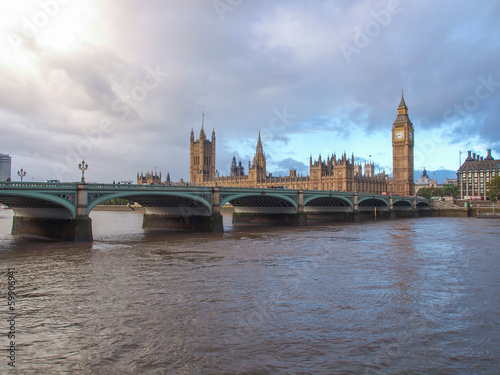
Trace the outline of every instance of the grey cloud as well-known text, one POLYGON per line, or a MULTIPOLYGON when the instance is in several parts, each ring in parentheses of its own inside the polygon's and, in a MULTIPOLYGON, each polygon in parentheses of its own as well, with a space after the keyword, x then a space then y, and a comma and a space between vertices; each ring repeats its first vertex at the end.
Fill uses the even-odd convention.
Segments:
MULTIPOLYGON (((189 0, 180 2, 126 1, 95 2, 101 15, 96 26, 101 34, 93 40, 81 41, 78 49, 70 54, 52 53, 33 40, 26 47, 35 58, 34 67, 38 74, 23 73, 21 69, 0 65, 0 152, 21 155, 29 148, 48 160, 66 160, 68 147, 76 149, 103 120, 113 121, 114 127, 87 156, 92 163, 88 173, 97 181, 134 179, 137 172, 157 167, 175 179, 188 179, 189 133, 192 127, 198 134, 202 112, 206 112, 206 129, 215 128, 218 139, 217 168, 225 171, 235 151, 223 145, 225 140, 251 142, 245 149, 253 150, 259 129, 271 148, 274 142, 287 144, 292 137, 314 131, 341 139, 348 136, 352 124, 369 133, 392 127, 403 86, 411 118, 418 129, 446 128, 445 112, 474 93, 479 77, 491 74, 500 82, 497 66, 500 6, 494 1, 485 1, 480 4, 448 1, 401 2, 401 12, 392 16, 390 22, 348 62, 339 47, 342 42, 354 43, 357 28, 362 29, 387 7, 388 2, 357 1, 347 2, 315 1, 304 2, 276 1, 244 1, 221 19, 210 1, 189 0), (140 102, 131 101, 131 90, 143 84, 148 67, 160 67, 168 76, 140 102), (280 122, 272 119, 284 108, 293 117, 280 122), (122 104, 120 112, 112 108, 117 99, 122 104), (14 142, 24 137, 23 144, 14 142), (14 122, 18 130, 10 130, 14 122)), ((500 154, 497 119, 500 96, 499 89, 468 113, 463 125, 456 128, 456 142, 476 135, 500 154)), ((271 160, 279 171, 285 172, 294 159, 271 160)), ((51 169, 40 172, 40 180, 51 173, 51 169)), ((241 158, 245 167, 251 154, 241 158)))

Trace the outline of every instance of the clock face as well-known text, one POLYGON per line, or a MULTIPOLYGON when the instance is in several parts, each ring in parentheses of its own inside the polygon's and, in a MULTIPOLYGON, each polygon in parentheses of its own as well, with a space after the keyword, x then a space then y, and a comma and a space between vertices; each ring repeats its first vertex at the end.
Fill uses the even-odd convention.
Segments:
POLYGON ((404 132, 400 130, 398 131, 396 131, 395 134, 395 139, 398 140, 402 140, 404 137, 404 132))

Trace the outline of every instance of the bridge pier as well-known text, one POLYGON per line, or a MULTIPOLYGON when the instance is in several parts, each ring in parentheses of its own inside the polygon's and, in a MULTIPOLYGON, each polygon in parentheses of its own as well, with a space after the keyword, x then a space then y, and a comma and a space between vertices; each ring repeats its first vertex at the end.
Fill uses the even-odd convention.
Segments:
POLYGON ((65 241, 84 242, 90 242, 93 240, 91 219, 87 216, 83 216, 72 219, 51 218, 43 217, 15 216, 13 218, 13 224, 11 233, 14 235, 32 235, 46 237, 57 240, 65 241))
POLYGON ((235 225, 254 225, 277 226, 307 226, 307 214, 303 213, 287 214, 289 213, 269 213, 247 212, 233 212, 232 219, 232 223, 235 225))
POLYGON ((175 230, 184 231, 207 232, 223 232, 222 214, 215 214, 211 216, 195 215, 188 216, 184 215, 170 215, 148 214, 144 214, 143 219, 143 229, 152 229, 175 230))

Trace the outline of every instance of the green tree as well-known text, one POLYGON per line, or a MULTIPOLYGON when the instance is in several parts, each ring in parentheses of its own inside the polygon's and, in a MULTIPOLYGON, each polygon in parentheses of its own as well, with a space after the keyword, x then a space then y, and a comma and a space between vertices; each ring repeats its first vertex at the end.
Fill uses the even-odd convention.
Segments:
POLYGON ((443 189, 434 187, 425 187, 420 189, 419 189, 417 194, 425 198, 429 199, 434 196, 443 196, 443 189))
POLYGON ((497 175, 486 185, 490 199, 493 203, 496 203, 500 194, 500 175, 497 175))
POLYGON ((458 190, 457 186, 449 184, 448 185, 444 185, 443 189, 443 195, 446 196, 452 196, 456 199, 458 196, 458 190))

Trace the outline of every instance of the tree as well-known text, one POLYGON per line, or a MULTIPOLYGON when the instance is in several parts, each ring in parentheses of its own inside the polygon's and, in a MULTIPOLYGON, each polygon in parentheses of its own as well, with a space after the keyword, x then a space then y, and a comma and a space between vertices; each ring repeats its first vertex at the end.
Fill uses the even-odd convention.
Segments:
POLYGON ((498 197, 500 194, 500 175, 497 175, 488 183, 486 185, 490 199, 494 204, 498 201, 498 197))
POLYGON ((420 189, 419 189, 417 194, 427 199, 429 199, 434 196, 443 196, 443 189, 439 188, 431 187, 424 187, 420 189))
POLYGON ((456 199, 458 196, 458 190, 457 186, 450 184, 446 184, 448 185, 444 185, 443 190, 443 195, 446 196, 452 196, 456 199))

